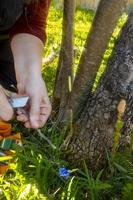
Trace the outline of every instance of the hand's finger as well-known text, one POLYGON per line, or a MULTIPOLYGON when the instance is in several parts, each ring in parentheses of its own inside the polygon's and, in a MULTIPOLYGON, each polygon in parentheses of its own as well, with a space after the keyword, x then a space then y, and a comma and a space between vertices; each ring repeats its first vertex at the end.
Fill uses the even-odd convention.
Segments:
POLYGON ((40 114, 40 108, 41 102, 41 98, 38 98, 38 96, 35 96, 31 98, 30 105, 30 115, 29 113, 30 123, 32 128, 39 128, 40 114))
POLYGON ((52 108, 51 110, 51 106, 49 103, 49 105, 41 107, 40 112, 40 125, 41 127, 44 126, 47 121, 49 116, 50 116, 51 112, 52 108))
POLYGON ((29 120, 28 112, 28 108, 24 107, 26 108, 21 108, 17 109, 17 112, 16 112, 18 116, 17 115, 17 120, 20 121, 25 122, 29 120))
MULTIPOLYGON (((38 122, 38 126, 36 127, 34 127, 35 128, 42 128, 45 124, 47 121, 50 114, 46 112, 46 108, 43 107, 43 111, 42 112, 44 113, 40 113, 39 121, 38 122)), ((33 128, 32 126, 29 121, 26 121, 25 126, 27 128, 33 128)))
POLYGON ((23 122, 24 123, 28 121, 28 117, 23 114, 17 116, 17 120, 23 122))
POLYGON ((40 118, 40 128, 42 128, 46 123, 48 119, 49 115, 41 115, 40 118))
POLYGON ((45 106, 46 107, 52 106, 51 105, 48 95, 46 94, 44 97, 43 95, 41 107, 45 106))
POLYGON ((23 108, 18 108, 16 112, 18 115, 23 114, 27 115, 27 111, 23 108))
POLYGON ((29 118, 28 113, 29 108, 28 110, 25 106, 25 108, 22 108, 18 109, 16 113, 19 115, 23 114, 24 115, 28 118, 29 118))
POLYGON ((27 128, 32 128, 32 127, 29 121, 28 121, 26 122, 25 122, 24 126, 27 128))
POLYGON ((46 106, 44 106, 40 108, 40 114, 43 114, 50 113, 50 108, 46 106))

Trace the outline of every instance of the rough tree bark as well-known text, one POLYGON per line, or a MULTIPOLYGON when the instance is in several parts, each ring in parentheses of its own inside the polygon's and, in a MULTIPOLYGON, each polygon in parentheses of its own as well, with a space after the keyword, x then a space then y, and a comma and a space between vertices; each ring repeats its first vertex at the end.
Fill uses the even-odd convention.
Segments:
POLYGON ((73 24, 74 20, 75 4, 75 0, 64 0, 64 4, 63 27, 63 32, 61 48, 60 53, 59 60, 56 77, 54 93, 53 98, 53 110, 57 113, 59 109, 58 119, 60 122, 60 119, 63 114, 68 100, 69 92, 69 83, 68 85, 69 79, 72 85, 73 73, 72 67, 73 65, 73 24))
POLYGON ((71 98, 71 102, 70 103, 74 114, 77 110, 79 111, 84 106, 80 106, 86 101, 87 96, 89 96, 92 89, 93 84, 96 74, 101 62, 102 58, 103 55, 105 51, 109 40, 118 20, 118 19, 126 6, 126 0, 114 0, 101 0, 98 7, 90 32, 88 35, 84 49, 79 64, 76 76, 72 90, 71 98), (84 92, 87 87, 87 94, 86 96, 86 92, 84 92), (90 80, 89 82, 87 81, 90 80))
MULTIPOLYGON (((115 45, 112 55, 109 60, 105 71, 94 94, 88 99, 83 112, 79 120, 75 123, 74 127, 74 131, 70 139, 69 134, 62 147, 66 154, 68 159, 74 164, 82 164, 82 160, 86 160, 86 161, 92 169, 99 166, 104 163, 105 159, 105 149, 111 150, 113 142, 114 128, 116 123, 117 117, 117 107, 121 99, 125 98, 128 105, 125 112, 125 117, 126 115, 124 126, 122 130, 125 130, 127 135, 129 133, 130 123, 133 122, 133 116, 132 112, 133 104, 133 99, 131 93, 128 88, 132 86, 131 84, 133 80, 133 11, 129 16, 127 21, 122 30, 120 36, 115 45)), ((124 134, 124 131, 121 132, 124 134)))
POLYGON ((125 145, 130 144, 133 151, 133 144, 132 137, 131 133, 132 135, 133 121, 133 70, 132 72, 132 76, 131 74, 132 78, 131 83, 128 85, 126 89, 127 89, 127 94, 125 98, 126 100, 126 108, 124 114, 122 118, 123 118, 123 126, 121 130, 121 134, 120 147, 119 149, 121 150, 121 149, 125 148, 125 145))

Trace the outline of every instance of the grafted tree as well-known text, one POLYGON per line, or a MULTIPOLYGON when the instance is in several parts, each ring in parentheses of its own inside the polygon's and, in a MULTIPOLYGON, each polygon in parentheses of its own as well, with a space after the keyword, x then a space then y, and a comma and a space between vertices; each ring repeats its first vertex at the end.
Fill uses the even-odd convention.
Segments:
POLYGON ((73 67, 73 32, 74 18, 75 4, 75 0, 70 1, 66 0, 64 3, 63 28, 62 32, 63 32, 61 49, 60 52, 59 61, 57 71, 55 84, 53 105, 54 109, 58 115, 58 121, 64 120, 64 113, 71 108, 73 111, 74 116, 77 111, 81 110, 86 99, 89 95, 91 91, 96 74, 101 62, 102 58, 107 46, 109 40, 114 30, 116 25, 119 18, 126 6, 126 0, 117 0, 119 1, 111 0, 107 1, 105 0, 101 0, 94 18, 91 29, 88 34, 84 48, 79 64, 75 79, 73 84, 72 65, 73 67), (71 80, 71 86, 73 85, 72 91, 70 99, 70 93, 68 83, 68 79, 71 80), (87 92, 85 91, 87 87, 87 92))
MULTIPOLYGON (((120 101, 124 98, 127 102, 127 107, 124 116, 124 125, 121 131, 122 135, 121 137, 125 139, 124 134, 127 136, 130 132, 131 125, 133 121, 132 112, 132 106, 133 102, 132 95, 133 68, 133 12, 129 16, 128 20, 122 30, 118 40, 115 45, 112 55, 109 60, 105 71, 102 77, 96 90, 91 97, 88 98, 82 114, 74 126, 74 132, 71 138, 67 144, 67 146, 65 142, 66 151, 69 159, 72 161, 81 163, 82 160, 86 160, 93 168, 98 164, 103 163, 103 159, 105 155, 105 149, 111 150, 113 144, 114 130, 117 119, 118 112, 117 111, 117 107, 120 101)), ((123 140, 121 145, 123 145, 124 140, 123 140)))
MULTIPOLYGON (((118 19, 126 4, 125 0, 117 0, 117 4, 115 0, 101 0, 96 13, 90 33, 88 35, 83 53, 81 57, 71 93, 67 90, 62 92, 65 96, 63 103, 66 109, 71 108, 74 114, 80 110, 80 114, 77 119, 73 121, 73 130, 69 131, 65 141, 62 146, 68 159, 75 164, 82 164, 83 159, 94 169, 104 163, 105 153, 106 150, 111 151, 113 143, 114 131, 118 115, 117 106, 123 98, 127 101, 127 107, 124 116, 124 125, 120 133, 128 135, 130 131, 131 124, 133 120, 132 113, 128 111, 132 108, 132 92, 131 88, 133 65, 133 50, 132 46, 133 42, 133 13, 130 14, 126 23, 123 28, 114 48, 113 52, 108 62, 106 69, 99 82, 95 92, 92 91, 92 87, 95 80, 96 73, 99 67, 108 42, 115 27, 118 19), (65 92, 68 92, 66 96, 65 92), (71 98, 67 98, 71 95, 71 98)), ((61 73, 61 68, 58 68, 56 80, 59 80, 58 77, 62 78, 61 73)), ((69 60, 66 59, 66 68, 62 69, 68 70, 71 65, 68 64, 69 60)), ((59 63, 64 59, 65 53, 60 55, 59 63)), ((121 144, 123 145, 124 141, 122 136, 121 144)), ((67 80, 65 77, 65 84, 68 84, 67 80)), ((59 99, 61 99, 61 93, 59 93, 59 99)), ((63 115, 60 118, 61 121, 63 115)))

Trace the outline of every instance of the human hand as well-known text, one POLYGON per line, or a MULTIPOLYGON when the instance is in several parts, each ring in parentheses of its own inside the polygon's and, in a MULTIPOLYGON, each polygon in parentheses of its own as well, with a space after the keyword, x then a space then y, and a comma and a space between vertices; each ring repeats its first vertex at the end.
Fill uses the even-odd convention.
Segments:
POLYGON ((1 86, 0 88, 0 120, 7 121, 11 120, 13 116, 13 109, 9 103, 9 102, 5 93, 4 92, 3 88, 1 86))
POLYGON ((30 100, 29 101, 28 106, 23 109, 19 109, 17 112, 18 115, 17 118, 18 121, 23 122, 26 128, 40 128, 44 126, 51 112, 51 105, 48 96, 46 87, 42 77, 36 77, 38 78, 29 77, 28 80, 23 83, 18 83, 18 94, 20 95, 24 95, 28 96, 30 100))

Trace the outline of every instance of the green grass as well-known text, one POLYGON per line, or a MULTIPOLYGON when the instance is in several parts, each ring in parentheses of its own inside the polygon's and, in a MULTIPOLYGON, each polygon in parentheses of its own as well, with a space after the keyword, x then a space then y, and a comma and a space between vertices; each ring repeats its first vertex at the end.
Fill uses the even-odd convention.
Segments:
MULTIPOLYGON (((60 149, 60 146, 64 138, 64 134, 54 130, 48 125, 42 129, 42 133, 49 138, 52 143, 56 146, 56 150, 43 139, 39 137, 37 131, 24 129, 20 124, 14 124, 14 129, 23 132, 23 147, 14 146, 17 154, 14 163, 10 163, 10 169, 4 176, 0 177, 0 200, 78 200, 86 200, 90 198, 92 200, 104 199, 115 200, 132 200, 133 194, 133 168, 132 145, 125 152, 117 154, 111 158, 110 158, 107 152, 108 167, 94 175, 87 168, 86 164, 84 162, 84 169, 72 169, 69 164, 62 157, 60 149), (61 178, 58 173, 59 168, 63 166, 67 167, 70 171, 70 178, 67 180, 61 178)), ((75 69, 77 67, 86 37, 91 25, 94 15, 92 11, 88 11, 77 9, 75 19, 75 31, 74 44, 77 51, 74 65, 75 69)), ((47 29, 48 37, 47 44, 44 50, 44 55, 47 57, 53 51, 59 51, 61 40, 62 9, 55 9, 52 5, 50 12, 48 22, 48 31, 47 29)), ((52 94, 58 58, 55 58, 51 63, 46 66, 43 66, 43 71, 42 71, 44 78, 47 83, 49 94, 52 94)), ((98 78, 100 77, 106 65, 107 60, 112 50, 113 45, 126 18, 124 14, 119 21, 112 38, 111 39, 103 59, 100 70, 98 73, 98 78)))

